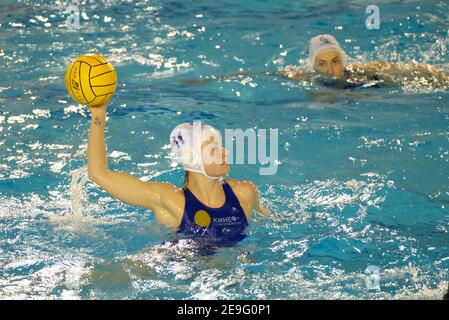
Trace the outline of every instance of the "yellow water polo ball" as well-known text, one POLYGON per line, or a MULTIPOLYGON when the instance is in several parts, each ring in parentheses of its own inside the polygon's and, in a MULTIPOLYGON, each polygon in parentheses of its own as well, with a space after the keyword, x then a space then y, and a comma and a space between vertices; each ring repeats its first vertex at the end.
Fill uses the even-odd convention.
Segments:
POLYGON ((66 72, 65 79, 65 85, 72 99, 81 104, 91 107, 98 106, 112 96, 117 86, 117 76, 113 65, 100 55, 96 54, 85 54, 76 58, 69 66, 66 72))

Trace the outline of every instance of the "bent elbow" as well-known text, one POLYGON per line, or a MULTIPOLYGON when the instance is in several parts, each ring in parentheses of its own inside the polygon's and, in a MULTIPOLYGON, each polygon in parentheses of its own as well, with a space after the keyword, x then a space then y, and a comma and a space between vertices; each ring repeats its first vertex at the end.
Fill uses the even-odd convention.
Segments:
POLYGON ((88 173, 88 179, 92 181, 96 182, 97 178, 97 176, 93 173, 88 173))
POLYGON ((106 174, 107 173, 102 173, 93 171, 89 171, 88 174, 88 178, 93 181, 97 183, 103 179, 106 174))

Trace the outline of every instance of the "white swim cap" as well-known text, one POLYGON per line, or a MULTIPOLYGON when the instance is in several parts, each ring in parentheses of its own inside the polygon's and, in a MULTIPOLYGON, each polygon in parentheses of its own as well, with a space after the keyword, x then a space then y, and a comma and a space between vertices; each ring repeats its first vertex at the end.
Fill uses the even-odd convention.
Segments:
POLYGON ((313 67, 315 63, 315 59, 318 54, 319 53, 326 50, 333 49, 340 53, 343 61, 343 65, 346 65, 347 60, 347 56, 345 52, 341 48, 338 42, 333 35, 325 34, 323 35, 319 35, 311 38, 309 48, 309 61, 310 67, 313 67))
POLYGON ((221 134, 214 128, 208 125, 202 125, 200 121, 195 121, 192 123, 183 123, 174 128, 170 135, 170 141, 172 154, 177 162, 183 166, 186 171, 202 173, 209 178, 214 179, 221 178, 207 175, 204 167, 204 163, 201 150, 201 146, 204 141, 212 138, 217 139, 217 137, 221 144, 221 134))

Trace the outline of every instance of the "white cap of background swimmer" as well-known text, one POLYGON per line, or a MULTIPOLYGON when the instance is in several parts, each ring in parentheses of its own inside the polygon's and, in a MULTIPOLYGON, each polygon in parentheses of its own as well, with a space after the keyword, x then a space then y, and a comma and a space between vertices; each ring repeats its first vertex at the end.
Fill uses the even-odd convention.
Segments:
POLYGON ((321 52, 332 49, 338 51, 341 55, 344 66, 347 61, 347 56, 345 52, 341 48, 338 42, 335 37, 329 34, 325 34, 323 35, 319 35, 311 38, 309 48, 309 63, 312 68, 315 63, 315 59, 317 55, 321 52))
POLYGON ((177 162, 183 166, 186 171, 202 173, 209 178, 213 179, 217 179, 221 177, 214 177, 207 175, 204 167, 204 163, 201 150, 202 143, 212 137, 218 137, 219 141, 221 141, 221 136, 219 132, 211 126, 202 124, 199 120, 192 123, 183 123, 174 128, 170 135, 170 141, 172 154, 177 162))

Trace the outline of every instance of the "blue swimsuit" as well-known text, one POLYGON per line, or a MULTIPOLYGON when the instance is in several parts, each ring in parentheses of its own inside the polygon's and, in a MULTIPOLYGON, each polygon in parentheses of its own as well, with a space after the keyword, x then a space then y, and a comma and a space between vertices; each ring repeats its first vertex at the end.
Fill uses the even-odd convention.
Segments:
POLYGON ((219 208, 212 208, 208 207, 199 201, 188 188, 184 187, 183 189, 185 197, 185 208, 181 223, 177 232, 186 235, 190 237, 206 239, 223 244, 233 244, 245 238, 246 236, 245 231, 248 226, 248 222, 245 213, 231 187, 226 181, 222 180, 222 184, 226 199, 224 205, 219 208))

